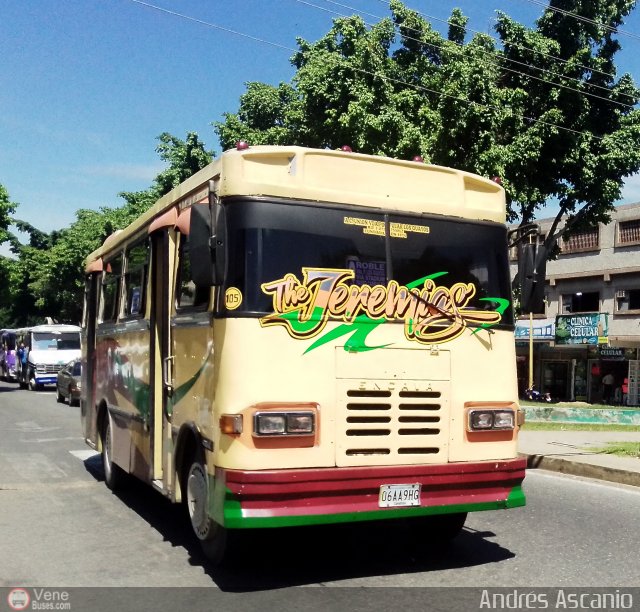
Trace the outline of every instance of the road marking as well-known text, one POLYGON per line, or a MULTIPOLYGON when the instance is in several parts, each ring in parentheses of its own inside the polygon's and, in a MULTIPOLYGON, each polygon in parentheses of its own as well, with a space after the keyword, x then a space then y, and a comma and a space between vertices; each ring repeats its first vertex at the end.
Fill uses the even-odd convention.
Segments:
POLYGON ((85 461, 91 458, 100 454, 96 451, 88 449, 86 450, 70 450, 69 453, 82 461, 85 461))
POLYGON ((21 431, 25 433, 36 432, 54 431, 62 428, 60 427, 46 427, 40 426, 37 422, 33 421, 24 421, 15 423, 15 428, 9 428, 10 431, 21 431))
POLYGON ((69 437, 47 438, 43 438, 32 440, 26 440, 26 442, 36 442, 38 443, 51 442, 69 440, 78 440, 80 436, 67 436, 69 437))

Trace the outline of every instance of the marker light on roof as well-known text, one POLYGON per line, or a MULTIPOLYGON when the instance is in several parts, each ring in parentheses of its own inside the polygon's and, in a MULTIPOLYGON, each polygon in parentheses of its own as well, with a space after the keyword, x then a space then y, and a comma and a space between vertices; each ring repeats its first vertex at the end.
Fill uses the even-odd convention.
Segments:
POLYGON ((244 141, 241 140, 236 143, 236 149, 239 151, 245 150, 249 148, 249 144, 245 141, 244 141))
POLYGON ((342 145, 340 148, 341 151, 346 152, 352 152, 352 148, 348 145, 342 145))
POLYGON ((412 158, 412 161, 416 162, 423 163, 424 161, 423 157, 419 155, 417 155, 412 158))

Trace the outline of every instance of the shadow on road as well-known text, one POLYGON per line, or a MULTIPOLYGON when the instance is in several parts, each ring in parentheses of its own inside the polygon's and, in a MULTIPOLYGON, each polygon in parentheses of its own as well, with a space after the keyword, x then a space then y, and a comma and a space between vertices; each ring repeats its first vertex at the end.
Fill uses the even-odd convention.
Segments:
POLYGON ((17 391, 20 390, 18 383, 7 383, 3 384, 0 384, 0 393, 17 391))
MULTIPOLYGON (((378 521, 369 523, 275 529, 249 530, 242 532, 231 557, 222 567, 214 567, 209 564, 191 530, 184 507, 171 502, 147 485, 132 478, 116 494, 122 501, 162 535, 165 541, 187 550, 192 565, 201 567, 221 590, 231 592, 247 592, 276 589, 358 578, 435 571, 495 563, 515 556, 512 552, 489 540, 494 532, 481 532, 467 528, 448 546, 436 548, 430 542, 417 538, 409 521, 378 521)), ((101 457, 95 456, 85 461, 85 467, 97 480, 104 481, 101 457)))

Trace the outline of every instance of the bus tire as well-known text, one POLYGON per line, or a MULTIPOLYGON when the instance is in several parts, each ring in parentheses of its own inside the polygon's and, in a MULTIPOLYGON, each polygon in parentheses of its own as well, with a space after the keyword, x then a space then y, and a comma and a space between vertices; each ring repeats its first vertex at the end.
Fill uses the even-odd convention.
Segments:
POLYGON ((409 519, 409 527, 410 533, 414 535, 416 543, 419 545, 421 550, 428 549, 439 549, 447 547, 453 539, 459 535, 463 527, 467 517, 467 512, 457 513, 417 517, 409 519))
POLYGON ((425 526, 428 526, 430 538, 440 544, 447 544, 461 533, 467 518, 467 512, 456 513, 436 515, 426 517, 427 521, 425 526))
POLYGON ((105 483, 110 490, 115 491, 122 485, 126 475, 123 469, 113 462, 113 453, 112 449, 113 439, 112 420, 109 414, 107 414, 105 420, 101 436, 102 458, 105 483))
POLYGON ((35 370, 30 370, 28 375, 29 377, 28 382, 29 388, 33 391, 39 391, 41 387, 36 381, 35 374, 35 370))
POLYGON ((184 480, 185 486, 185 498, 186 506, 193 531, 196 536, 205 555, 213 564, 220 564, 224 560, 228 547, 228 530, 217 523, 208 515, 209 481, 202 457, 195 457, 189 464, 184 480))

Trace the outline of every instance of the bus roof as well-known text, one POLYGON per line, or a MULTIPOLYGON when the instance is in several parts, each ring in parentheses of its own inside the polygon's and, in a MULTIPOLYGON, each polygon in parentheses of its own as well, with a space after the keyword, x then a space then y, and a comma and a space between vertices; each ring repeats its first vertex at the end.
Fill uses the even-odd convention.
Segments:
POLYGON ((378 208, 400 212, 436 214, 504 223, 506 219, 505 193, 502 187, 492 180, 450 168, 409 161, 349 152, 288 146, 256 146, 240 150, 229 150, 164 196, 128 227, 109 236, 101 247, 87 257, 87 267, 138 234, 153 221, 167 215, 164 225, 176 223, 179 212, 193 203, 206 201, 209 194, 209 181, 214 181, 216 194, 221 198, 232 196, 265 196, 378 208))
POLYGON ((47 332, 52 333, 81 332, 81 327, 75 325, 63 324, 40 324, 19 330, 23 332, 31 332, 42 333, 47 332))

